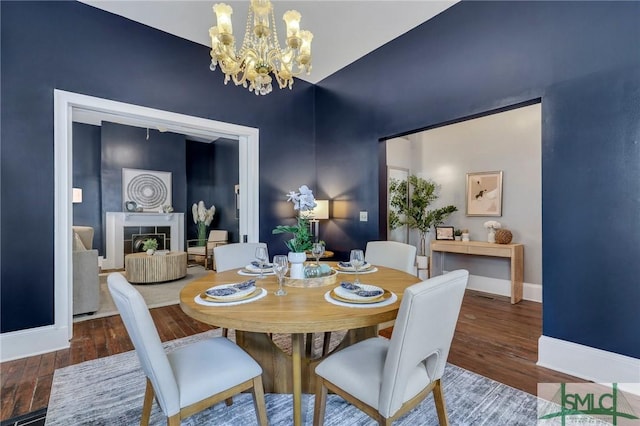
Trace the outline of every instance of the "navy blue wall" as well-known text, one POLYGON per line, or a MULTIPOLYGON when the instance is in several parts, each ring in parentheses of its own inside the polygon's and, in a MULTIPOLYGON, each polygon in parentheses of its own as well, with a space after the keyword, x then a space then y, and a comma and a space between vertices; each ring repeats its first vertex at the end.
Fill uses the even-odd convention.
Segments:
POLYGON ((101 173, 101 127, 78 123, 73 123, 73 186, 83 190, 83 203, 73 204, 73 225, 93 226, 94 230, 93 248, 98 249, 100 255, 104 255, 102 232, 102 201, 100 177, 101 173))
POLYGON ((188 207, 185 219, 187 230, 187 239, 197 239, 197 225, 193 222, 192 205, 202 200, 208 209, 215 204, 216 211, 209 229, 221 229, 229 231, 228 242, 239 242, 239 222, 236 218, 236 202, 234 189, 239 180, 239 146, 237 141, 225 139, 219 139, 211 143, 205 143, 187 140, 187 189, 188 207))
POLYGON ((378 217, 378 139, 539 98, 543 109, 543 322, 545 335, 640 358, 640 322, 637 250, 640 240, 637 228, 640 206, 640 110, 640 2, 463 2, 330 77, 314 88, 297 80, 293 93, 276 91, 264 99, 232 86, 222 86, 222 76, 207 71, 207 49, 77 3, 2 2, 2 188, 2 206, 21 206, 2 210, 2 332, 53 323, 53 117, 52 89, 57 88, 260 128, 260 236, 275 254, 282 241, 271 237, 271 228, 291 217, 290 204, 283 201, 285 193, 304 183, 312 185, 318 197, 334 199, 332 219, 323 225, 323 239, 340 254, 380 236, 377 221, 358 222, 358 210, 368 210, 370 218, 378 217), (33 247, 32 240, 51 242, 33 247))
POLYGON ((356 208, 369 210, 369 217, 378 217, 378 191, 370 182, 378 182, 378 139, 538 98, 542 99, 543 118, 542 175, 543 199, 543 334, 638 358, 640 354, 639 264, 640 168, 640 2, 463 2, 321 82, 316 89, 316 133, 318 186, 332 198, 342 200, 348 217, 331 221, 324 236, 343 251, 377 236, 377 222, 365 226, 357 220, 356 208))
MULTIPOLYGON (((77 2, 21 2, 1 1, 1 141, 1 197, 2 206, 0 331, 5 332, 52 324, 54 312, 54 268, 55 262, 53 226, 54 216, 53 89, 58 89, 201 117, 260 128, 260 173, 271 177, 260 182, 260 206, 270 206, 281 200, 294 182, 314 184, 315 178, 315 157, 313 127, 314 86, 297 80, 292 91, 275 89, 268 97, 258 97, 244 89, 223 83, 223 74, 209 72, 209 49, 77 2), (296 164, 286 173, 279 173, 283 164, 296 164)), ((271 229, 288 217, 270 208, 262 208, 260 220, 260 239, 271 242, 271 229)), ((273 241, 274 253, 280 242, 273 241)))
POLYGON ((169 132, 160 132, 156 130, 149 129, 149 139, 147 140, 147 129, 106 122, 102 122, 102 129, 101 157, 102 161, 101 176, 103 218, 107 212, 117 212, 124 211, 124 201, 122 184, 123 168, 170 172, 172 184, 172 199, 171 204, 176 212, 186 212, 187 207, 186 168, 186 143, 185 136, 169 132))

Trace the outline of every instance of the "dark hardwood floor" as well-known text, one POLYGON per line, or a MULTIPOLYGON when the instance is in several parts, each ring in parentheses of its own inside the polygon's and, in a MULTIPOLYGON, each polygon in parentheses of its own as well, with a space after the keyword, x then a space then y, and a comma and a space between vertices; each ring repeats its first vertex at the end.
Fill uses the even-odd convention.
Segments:
MULTIPOLYGON (((525 301, 512 306, 507 297, 494 296, 468 290, 465 296, 448 362, 535 395, 538 382, 577 382, 582 380, 536 366, 537 356, 537 340, 541 333, 541 304, 525 301)), ((48 402, 54 370, 66 366, 131 350, 133 348, 119 315, 74 323, 74 336, 68 349, 0 364, 1 421, 46 407, 48 402)), ((188 336, 211 329, 211 327, 191 319, 183 313, 178 305, 150 310, 162 341, 166 341, 188 336)), ((392 329, 386 329, 380 333, 389 336, 392 329)))

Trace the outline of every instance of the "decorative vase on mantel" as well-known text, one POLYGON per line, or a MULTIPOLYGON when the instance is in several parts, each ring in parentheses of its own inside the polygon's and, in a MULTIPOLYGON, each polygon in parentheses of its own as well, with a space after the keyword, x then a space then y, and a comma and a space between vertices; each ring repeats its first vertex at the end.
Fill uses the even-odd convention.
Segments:
POLYGON ((290 263, 290 278, 295 279, 304 279, 304 263, 306 260, 306 252, 288 252, 288 259, 290 263))
POLYGON ((496 230, 493 228, 489 228, 488 231, 488 242, 490 243, 494 243, 496 242, 495 238, 495 234, 496 230))

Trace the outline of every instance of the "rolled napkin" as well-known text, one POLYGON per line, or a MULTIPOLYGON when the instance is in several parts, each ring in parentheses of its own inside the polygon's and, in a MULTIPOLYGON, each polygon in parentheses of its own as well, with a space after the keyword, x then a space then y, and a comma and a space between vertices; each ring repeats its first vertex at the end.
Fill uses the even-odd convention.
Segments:
MULTIPOLYGON (((338 267, 345 270, 350 270, 355 271, 355 269, 351 262, 340 261, 339 263, 338 261, 338 267)), ((360 266, 359 270, 365 270, 371 267, 372 266, 369 262, 365 262, 360 266)))
POLYGON ((255 290, 255 281, 256 280, 252 279, 239 283, 222 285, 211 288, 205 291, 205 294, 210 297, 219 298, 231 296, 236 295, 248 294, 255 290))
POLYGON ((366 284, 356 284, 349 282, 341 282, 340 286, 336 287, 333 291, 338 297, 356 302, 357 303, 367 302, 379 299, 384 295, 385 291, 381 288, 377 286, 366 284))
POLYGON ((240 290, 246 290, 252 287, 256 287, 255 286, 256 279, 252 279, 239 283, 232 285, 232 287, 237 289, 240 290))
POLYGON ((350 282, 341 282, 341 287, 347 290, 352 291, 360 290, 361 288, 361 287, 357 285, 350 282))
POLYGON ((251 265, 257 268, 268 269, 272 268, 272 264, 268 263, 260 264, 261 263, 257 261, 253 261, 252 260, 251 265))

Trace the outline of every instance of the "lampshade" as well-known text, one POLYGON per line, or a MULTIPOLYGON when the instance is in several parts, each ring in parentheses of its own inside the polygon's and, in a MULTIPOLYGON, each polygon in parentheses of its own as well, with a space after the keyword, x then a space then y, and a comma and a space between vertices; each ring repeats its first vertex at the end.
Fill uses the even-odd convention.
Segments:
POLYGON ((329 200, 315 200, 316 206, 312 211, 311 217, 316 220, 323 219, 329 219, 329 200))
POLYGON ((82 189, 80 188, 73 188, 72 195, 72 203, 82 203, 82 189))

